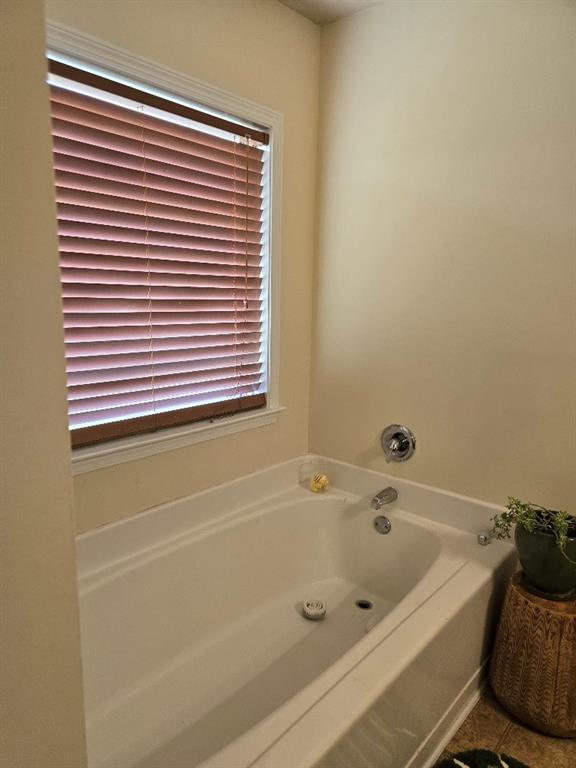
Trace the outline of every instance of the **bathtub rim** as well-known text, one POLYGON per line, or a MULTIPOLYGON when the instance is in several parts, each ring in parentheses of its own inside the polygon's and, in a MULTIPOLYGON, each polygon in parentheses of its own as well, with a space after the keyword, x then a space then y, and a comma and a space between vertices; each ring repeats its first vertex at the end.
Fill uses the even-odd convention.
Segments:
POLYGON ((379 484, 388 483, 398 489, 402 506, 405 498, 409 498, 409 506, 423 496, 432 502, 433 512, 427 504, 424 508, 406 510, 434 522, 442 522, 450 527, 473 533, 480 532, 482 523, 486 527, 486 511, 495 514, 503 510, 502 506, 414 481, 401 478, 315 454, 305 454, 299 457, 278 463, 249 474, 195 493, 156 505, 145 511, 76 535, 78 576, 80 581, 93 571, 106 567, 107 563, 140 550, 163 529, 160 540, 155 541, 154 546, 170 541, 182 532, 201 525, 212 526, 222 519, 228 519, 257 505, 263 505, 272 501, 283 492, 295 487, 303 488, 300 473, 302 466, 314 463, 327 473, 331 481, 331 488, 344 494, 368 498, 379 489, 379 484), (207 511, 200 515, 194 507, 209 501, 207 511), (468 514, 454 514, 455 505, 464 505, 468 514), (439 510, 442 501, 448 501, 449 513, 439 510), (113 541, 120 537, 120 545, 113 541))

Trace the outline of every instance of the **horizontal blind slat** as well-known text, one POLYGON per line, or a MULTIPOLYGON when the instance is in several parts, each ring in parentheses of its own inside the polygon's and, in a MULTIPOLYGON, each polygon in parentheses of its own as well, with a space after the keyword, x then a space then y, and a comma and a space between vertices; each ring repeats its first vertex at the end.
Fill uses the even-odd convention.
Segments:
POLYGON ((71 267, 61 266, 61 276, 63 284, 71 284, 129 286, 137 286, 150 285, 154 287, 211 288, 222 288, 233 289, 247 286, 251 289, 261 290, 263 279, 259 276, 243 276, 238 270, 235 274, 175 273, 162 271, 146 273, 142 269, 122 270, 71 267))
POLYGON ((240 245, 235 250, 235 242, 212 241, 205 239, 201 242, 197 238, 194 243, 191 237, 188 244, 161 244, 153 243, 148 245, 144 242, 132 242, 128 240, 96 239, 77 237, 64 234, 59 235, 59 246, 67 261, 71 258, 68 254, 74 254, 80 260, 86 256, 90 257, 109 256, 142 259, 156 259, 172 261, 196 262, 210 264, 223 264, 227 265, 259 267, 262 262, 261 252, 255 247, 246 247, 251 253, 243 255, 240 245))
MULTIPOLYGON (((167 314, 191 316, 189 321, 193 322, 195 314, 206 316, 207 320, 213 319, 218 322, 220 315, 231 315, 237 323, 240 316, 247 320, 256 317, 261 304, 260 300, 249 300, 245 306, 243 300, 225 300, 217 301, 191 300, 135 299, 117 300, 104 298, 100 299, 69 298, 63 297, 63 308, 65 316, 69 313, 100 316, 106 313, 113 314, 128 314, 141 315, 145 312, 150 323, 149 315, 158 313, 162 316, 167 314)), ((188 322, 182 317, 181 322, 188 322)))
POLYGON ((90 178, 101 178, 106 182, 128 184, 138 187, 178 195, 201 198, 234 206, 235 200, 238 199, 241 206, 252 208, 261 208, 261 189, 251 184, 242 196, 233 187, 233 182, 210 185, 201 183, 204 179, 191 175, 187 179, 183 173, 184 178, 149 171, 145 174, 140 170, 113 164, 112 162, 98 162, 56 152, 53 155, 57 182, 61 183, 62 173, 73 174, 90 178))
POLYGON ((98 107, 95 99, 91 104, 85 103, 66 104, 52 97, 51 104, 53 123, 65 130, 79 129, 79 135, 86 135, 82 132, 87 129, 96 129, 97 131, 131 139, 142 140, 143 132, 147 143, 157 146, 218 160, 225 164, 240 162, 262 170, 263 150, 254 146, 248 148, 246 144, 185 130, 179 135, 162 130, 166 125, 161 121, 152 122, 140 112, 122 110, 113 115, 95 111, 98 107))
MULTIPOLYGON (((242 354, 244 350, 254 351, 261 346, 260 334, 255 332, 241 333, 236 333, 232 330, 230 334, 194 336, 159 337, 153 338, 155 353, 172 351, 176 353, 190 352, 200 355, 204 350, 208 356, 217 350, 222 350, 222 354, 232 354, 234 350, 242 354)), ((124 339, 120 341, 107 340, 86 342, 78 341, 66 341, 66 356, 68 360, 74 361, 80 358, 87 358, 94 357, 96 361, 101 356, 108 356, 112 359, 126 355, 149 351, 151 339, 149 335, 140 339, 124 339)))
POLYGON ((151 389, 147 391, 100 397, 87 398, 80 400, 73 400, 69 402, 69 411, 71 416, 80 414, 95 413, 116 408, 131 407, 136 405, 153 404, 155 408, 193 405, 201 397, 208 397, 220 392, 232 394, 255 391, 261 382, 261 377, 255 373, 244 376, 236 376, 231 379, 213 380, 195 385, 187 385, 182 388, 168 388, 158 391, 151 389))
POLYGON ((148 177, 163 178, 188 184, 193 178, 194 184, 205 188, 228 191, 233 199, 247 196, 260 197, 260 177, 253 173, 247 180, 240 169, 237 176, 231 171, 228 175, 217 174, 209 170, 196 169, 190 166, 174 165, 153 158, 149 158, 141 153, 135 155, 106 148, 54 137, 53 141, 55 156, 58 160, 58 166, 66 170, 73 165, 80 165, 86 171, 108 167, 141 175, 143 185, 148 184, 148 177))
MULTIPOLYGON (((158 145, 152 142, 150 136, 146 133, 130 138, 81 126, 76 123, 68 123, 52 117, 52 130, 56 151, 67 151, 69 147, 78 147, 93 148, 96 154, 105 157, 115 157, 117 152, 123 156, 130 156, 138 158, 140 168, 144 157, 147 161, 156 161, 170 165, 238 180, 238 184, 249 183, 259 184, 262 176, 262 162, 232 154, 225 155, 208 152, 197 153, 193 145, 175 148, 158 145)), ((88 156, 80 149, 80 156, 73 149, 71 154, 84 157, 88 156)))
MULTIPOLYGON (((191 300, 198 304, 200 308, 205 308, 208 301, 218 301, 218 309, 222 302, 260 302, 260 290, 258 286, 251 287, 244 283, 224 287, 206 286, 187 287, 183 286, 150 286, 145 284, 117 284, 105 283, 101 284, 75 283, 63 281, 62 294, 64 299, 77 299, 84 298, 96 301, 101 299, 106 301, 115 299, 126 300, 130 303, 134 300, 168 301, 172 300, 186 308, 191 300)), ((245 307, 241 304, 236 304, 239 311, 244 311, 245 307)))
POLYGON ((191 182, 187 184, 178 183, 178 189, 174 191, 168 188, 174 184, 160 177, 151 181, 159 184, 157 189, 150 182, 145 186, 142 174, 135 174, 132 182, 99 177, 95 178, 86 173, 77 173, 73 171, 61 170, 55 167, 55 175, 58 197, 68 196, 71 202, 75 202, 77 193, 83 193, 91 197, 106 195, 121 201, 138 202, 145 200, 163 207, 170 206, 186 211, 211 213, 228 217, 262 221, 262 198, 251 198, 247 200, 243 197, 235 201, 233 192, 218 190, 209 190, 191 182))
POLYGON ((70 343, 95 341, 99 342, 128 340, 139 340, 147 338, 204 338, 209 339, 215 336, 229 335, 241 337, 242 333, 262 333, 262 320, 243 322, 240 328, 233 322, 220 322, 210 323, 204 322, 175 324, 177 323, 156 324, 150 329, 146 322, 139 325, 123 325, 118 322, 116 325, 94 325, 90 324, 85 326, 69 324, 73 321, 68 320, 68 326, 65 318, 65 340, 70 343))
POLYGON ((122 247, 124 243, 187 249, 185 250, 197 249, 205 251, 230 252, 243 254, 247 253, 252 256, 260 256, 261 249, 259 241, 260 237, 254 237, 248 232, 234 238, 234 230, 226 230, 222 233, 227 239, 218 239, 218 233, 205 231, 198 235, 187 234, 171 234, 164 231, 117 226, 112 218, 108 224, 82 223, 61 218, 59 225, 59 236, 65 246, 69 240, 83 239, 89 241, 101 241, 110 242, 122 247))
POLYGON ((141 392, 152 388, 160 390, 178 386, 199 385, 209 382, 228 382, 232 378, 237 379, 249 376, 260 375, 262 368, 261 364, 247 361, 241 365, 234 365, 193 370, 185 369, 174 373, 162 370, 158 371, 155 366, 142 371, 140 376, 134 376, 124 379, 120 378, 103 381, 91 381, 85 382, 72 380, 68 387, 68 395, 70 400, 79 400, 96 397, 101 397, 110 394, 128 394, 134 392, 141 392))
POLYGON ((152 259, 158 258, 174 261, 192 261, 241 265, 247 261, 250 266, 259 266, 261 262, 261 252, 249 254, 246 260, 239 246, 237 250, 227 249, 218 250, 213 242, 206 240, 196 247, 192 243, 187 247, 180 247, 165 245, 150 245, 144 250, 143 243, 123 242, 101 239, 92 239, 60 235, 59 240, 60 251, 65 254, 69 253, 80 254, 129 257, 142 258, 147 254, 152 259))
POLYGON ((67 359, 67 372, 69 385, 89 384, 108 381, 114 381, 147 376, 147 370, 152 364, 150 360, 154 359, 154 370, 158 376, 171 373, 196 372, 200 370, 207 370, 231 368, 239 368, 245 365, 261 363, 264 358, 259 344, 251 348, 229 354, 215 350, 206 354, 186 355, 187 349, 181 354, 163 355, 157 352, 153 355, 149 353, 129 353, 125 356, 120 355, 85 356, 67 359))
POLYGON ((163 222, 170 222, 179 226, 183 224, 225 229, 238 229, 239 225, 246 228, 249 233, 262 233, 262 224, 260 215, 252 216, 248 209, 239 210, 230 205, 230 211, 218 212, 196 210, 192 207, 188 207, 160 204, 150 201, 144 192, 136 199, 128 199, 124 197, 101 194, 80 190, 56 187, 56 198, 59 216, 68 220, 89 221, 97 224, 105 217, 114 216, 117 221, 134 221, 145 215, 150 219, 156 220, 157 226, 168 226, 163 222), (131 219, 132 215, 139 218, 131 219))
POLYGON ((169 258, 175 255, 170 253, 164 258, 156 258, 141 252, 135 251, 123 256, 99 253, 93 253, 87 248, 86 252, 65 251, 61 249, 60 262, 62 267, 82 268, 86 270, 99 269, 103 270, 140 271, 146 269, 153 273, 163 274, 194 275, 229 275, 234 277, 244 273, 245 268, 249 276, 261 276, 262 271, 259 257, 248 257, 248 265, 241 263, 241 254, 230 254, 229 257, 218 253, 204 253, 196 252, 187 260, 182 258, 182 252, 178 250, 177 255, 181 258, 169 258))
POLYGON ((148 369, 152 368, 158 377, 171 374, 195 373, 199 371, 238 369, 250 364, 260 364, 262 356, 260 349, 254 351, 222 356, 210 355, 187 358, 183 356, 175 356, 174 358, 158 359, 156 355, 145 355, 125 361, 117 356, 105 367, 92 366, 83 364, 86 358, 69 361, 67 373, 69 374, 71 385, 86 384, 123 380, 131 378, 137 379, 148 375, 148 369))
POLYGON ((63 230, 69 229, 72 236, 86 232, 90 238, 91 226, 106 234, 102 227, 121 229, 125 235, 127 230, 156 232, 165 234, 232 241, 242 244, 246 242, 260 245, 262 236, 259 228, 247 228, 244 221, 239 218, 225 222, 229 226, 221 226, 216 222, 198 223, 180 222, 167 218, 159 218, 152 215, 147 204, 143 201, 138 212, 128 214, 109 209, 101 210, 91 207, 72 206, 67 204, 58 204, 58 214, 63 230))

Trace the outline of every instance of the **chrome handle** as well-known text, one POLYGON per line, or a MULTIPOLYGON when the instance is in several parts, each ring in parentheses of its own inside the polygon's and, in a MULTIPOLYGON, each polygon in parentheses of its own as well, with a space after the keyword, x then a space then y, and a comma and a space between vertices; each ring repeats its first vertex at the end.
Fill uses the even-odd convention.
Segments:
POLYGON ((399 462, 408 460, 414 453, 416 446, 416 441, 414 436, 410 429, 405 426, 396 424, 392 424, 385 428, 381 435, 381 445, 387 462, 394 461, 399 462))

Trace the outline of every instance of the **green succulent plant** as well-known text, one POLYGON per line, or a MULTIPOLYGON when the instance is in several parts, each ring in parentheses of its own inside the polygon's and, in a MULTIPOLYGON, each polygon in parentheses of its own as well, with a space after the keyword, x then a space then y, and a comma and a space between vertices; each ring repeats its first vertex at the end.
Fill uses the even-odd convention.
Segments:
POLYGON ((576 565, 575 561, 568 557, 566 550, 568 539, 576 537, 576 517, 564 511, 552 510, 530 502, 524 502, 515 497, 510 496, 506 507, 504 511, 495 515, 492 519, 493 523, 493 534, 500 539, 510 538, 514 525, 520 525, 526 530, 531 533, 537 532, 550 535, 554 537, 562 553, 570 563, 576 565))

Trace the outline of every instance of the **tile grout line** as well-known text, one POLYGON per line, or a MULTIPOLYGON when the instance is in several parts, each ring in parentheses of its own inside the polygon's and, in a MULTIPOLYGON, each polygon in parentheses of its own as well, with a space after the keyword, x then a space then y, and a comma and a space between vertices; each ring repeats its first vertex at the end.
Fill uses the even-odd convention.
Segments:
POLYGON ((514 722, 509 720, 503 733, 500 737, 496 745, 495 750, 497 753, 502 748, 510 732, 514 727, 514 722))

